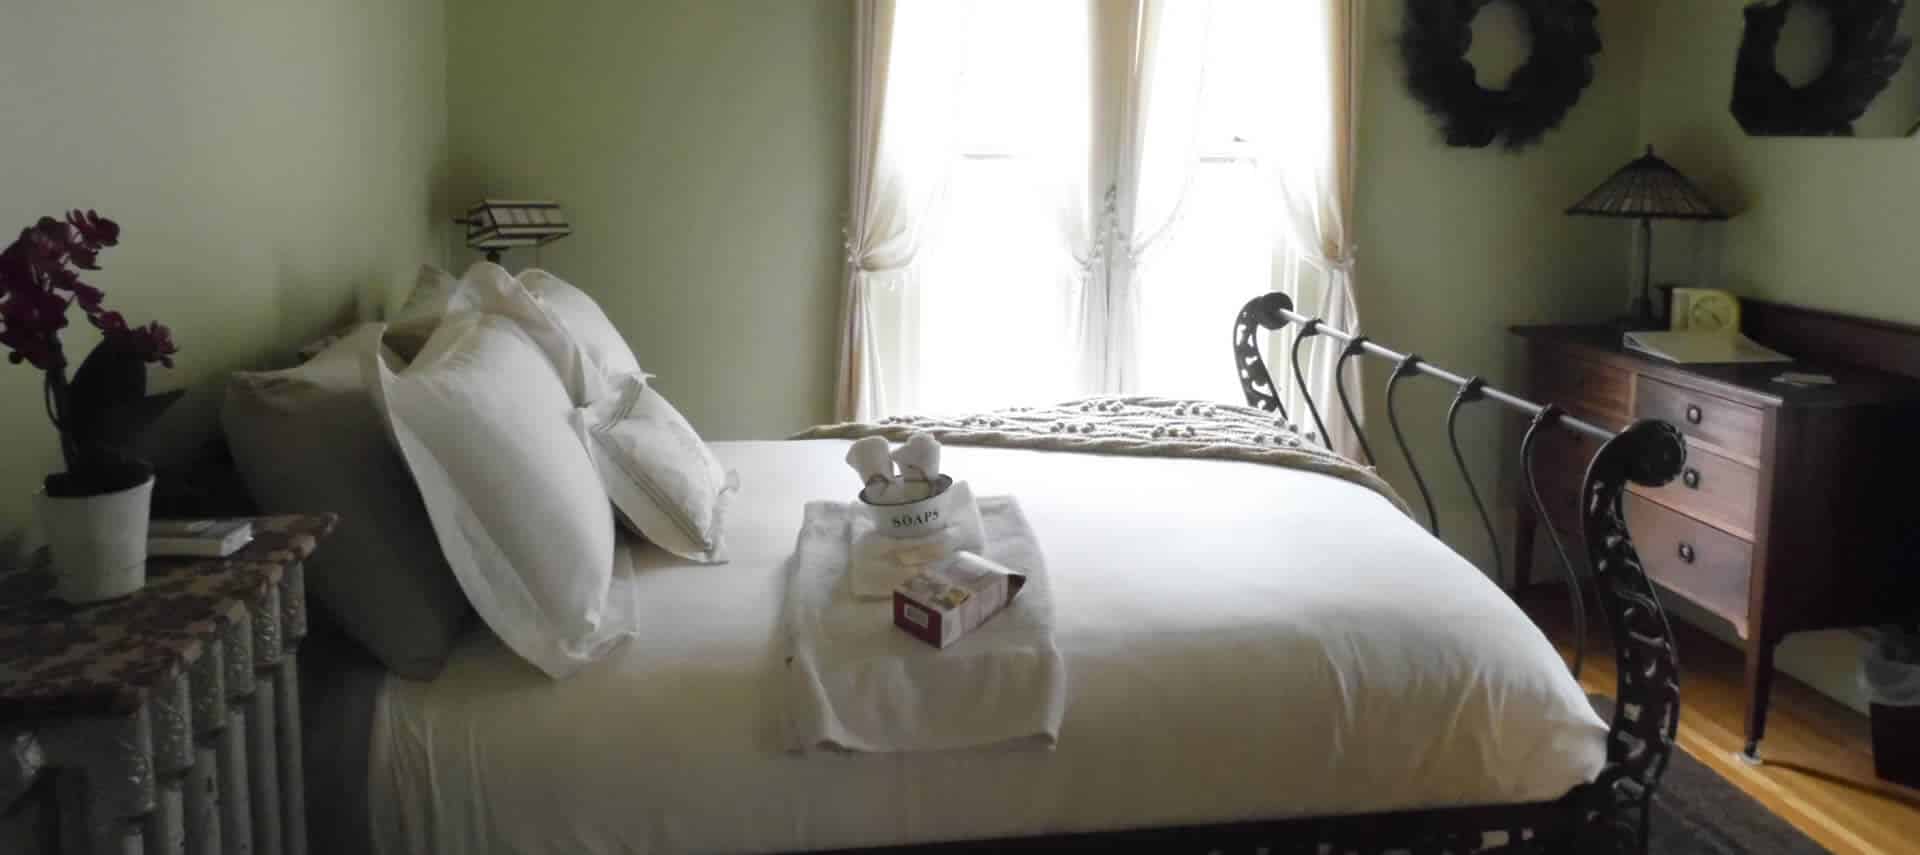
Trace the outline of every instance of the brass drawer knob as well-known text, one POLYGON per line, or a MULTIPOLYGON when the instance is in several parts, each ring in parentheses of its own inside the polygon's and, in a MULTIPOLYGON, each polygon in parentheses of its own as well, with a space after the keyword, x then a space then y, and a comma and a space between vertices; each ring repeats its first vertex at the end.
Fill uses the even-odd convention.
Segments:
POLYGON ((1685 410, 1685 419, 1691 424, 1697 425, 1701 423, 1703 416, 1701 408, 1698 405, 1688 404, 1685 410))
POLYGON ((1697 469, 1689 467, 1684 470, 1682 476, 1682 481, 1685 486, 1690 489, 1698 489, 1700 484, 1701 476, 1697 469))
POLYGON ((1681 543, 1678 547, 1678 555, 1681 561, 1688 564, 1694 563, 1696 556, 1694 548, 1691 544, 1681 543))

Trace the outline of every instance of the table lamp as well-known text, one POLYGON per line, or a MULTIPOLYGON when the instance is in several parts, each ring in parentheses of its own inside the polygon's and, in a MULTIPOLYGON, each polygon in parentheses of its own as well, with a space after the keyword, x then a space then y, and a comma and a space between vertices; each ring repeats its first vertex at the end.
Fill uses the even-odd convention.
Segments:
POLYGON ((1567 210, 1567 214, 1639 219, 1643 241, 1643 262, 1640 289, 1632 305, 1632 321, 1650 326, 1656 322, 1651 295, 1652 237, 1651 221, 1656 219, 1710 221, 1726 220, 1728 216, 1675 168, 1655 155, 1652 146, 1648 146, 1645 155, 1632 161, 1567 210))
POLYGON ((538 247, 569 235, 571 228, 558 202, 537 200, 504 200, 484 199, 472 206, 464 218, 457 218, 455 222, 467 227, 466 243, 470 248, 485 251, 488 262, 499 263, 503 251, 519 247, 538 247))

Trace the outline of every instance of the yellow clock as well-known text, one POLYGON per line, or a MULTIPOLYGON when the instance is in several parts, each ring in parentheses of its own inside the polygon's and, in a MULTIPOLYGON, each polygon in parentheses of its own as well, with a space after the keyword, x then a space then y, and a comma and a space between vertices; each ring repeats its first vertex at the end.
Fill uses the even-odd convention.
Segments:
POLYGON ((1706 332, 1737 332, 1740 327, 1740 305, 1737 297, 1724 290, 1682 287, 1673 289, 1670 322, 1671 329, 1706 332))

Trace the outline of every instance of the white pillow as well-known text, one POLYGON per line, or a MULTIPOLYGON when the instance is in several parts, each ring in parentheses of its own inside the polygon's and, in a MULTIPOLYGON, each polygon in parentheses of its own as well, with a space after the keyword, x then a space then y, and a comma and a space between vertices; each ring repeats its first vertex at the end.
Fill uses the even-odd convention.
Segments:
POLYGON ((449 283, 439 278, 445 274, 429 266, 422 266, 413 297, 389 327, 387 341, 404 358, 411 360, 446 319, 470 311, 507 316, 519 323, 550 360, 577 407, 610 395, 609 381, 556 312, 532 295, 515 277, 498 264, 482 261, 472 264, 459 280, 449 283))
POLYGON ((419 489, 446 559, 475 610, 511 649, 552 677, 563 677, 606 654, 617 641, 632 632, 632 610, 608 599, 614 562, 615 523, 596 469, 571 425, 572 401, 535 339, 513 318, 483 313, 462 313, 445 319, 410 366, 395 375, 377 357, 363 360, 369 386, 419 489))
POLYGON ((584 292, 549 272, 538 269, 527 269, 518 276, 520 283, 557 317, 568 330, 590 360, 609 381, 620 376, 638 373, 642 370, 629 345, 596 302, 584 292))
POLYGON ((629 374, 616 380, 616 394, 575 412, 575 425, 597 466, 608 495, 630 529, 676 555, 702 562, 719 563, 726 559, 723 538, 726 513, 739 485, 736 472, 726 469, 680 413, 645 382, 645 375, 629 374))

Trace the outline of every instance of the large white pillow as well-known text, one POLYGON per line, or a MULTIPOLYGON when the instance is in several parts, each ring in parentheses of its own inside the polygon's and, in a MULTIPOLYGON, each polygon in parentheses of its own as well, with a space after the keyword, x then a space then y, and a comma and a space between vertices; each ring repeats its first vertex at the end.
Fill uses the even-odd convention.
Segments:
POLYGON ((575 425, 599 469, 603 485, 628 527, 648 540, 677 555, 708 564, 725 561, 723 534, 727 509, 738 489, 738 475, 723 465, 686 420, 669 402, 646 384, 644 375, 635 373, 617 379, 616 394, 574 412, 575 425))
POLYGON ((549 272, 538 269, 528 269, 519 274, 519 282, 560 320, 589 359, 609 381, 622 376, 638 373, 642 370, 631 348, 598 304, 583 291, 549 272))
POLYGON ((475 610, 510 648, 550 676, 562 677, 601 657, 633 628, 631 609, 609 599, 614 564, 615 522, 595 466, 570 423, 574 404, 541 347, 515 318, 471 311, 445 319, 410 366, 395 375, 376 357, 362 362, 376 401, 418 486, 445 557, 475 610))
POLYGON ((480 312, 506 316, 515 320, 549 358, 576 406, 598 400, 610 393, 610 376, 600 369, 560 313, 532 294, 518 279, 498 264, 479 260, 469 267, 458 280, 448 280, 443 272, 423 264, 412 296, 390 325, 386 340, 402 357, 411 360, 446 319, 468 312, 480 312))

